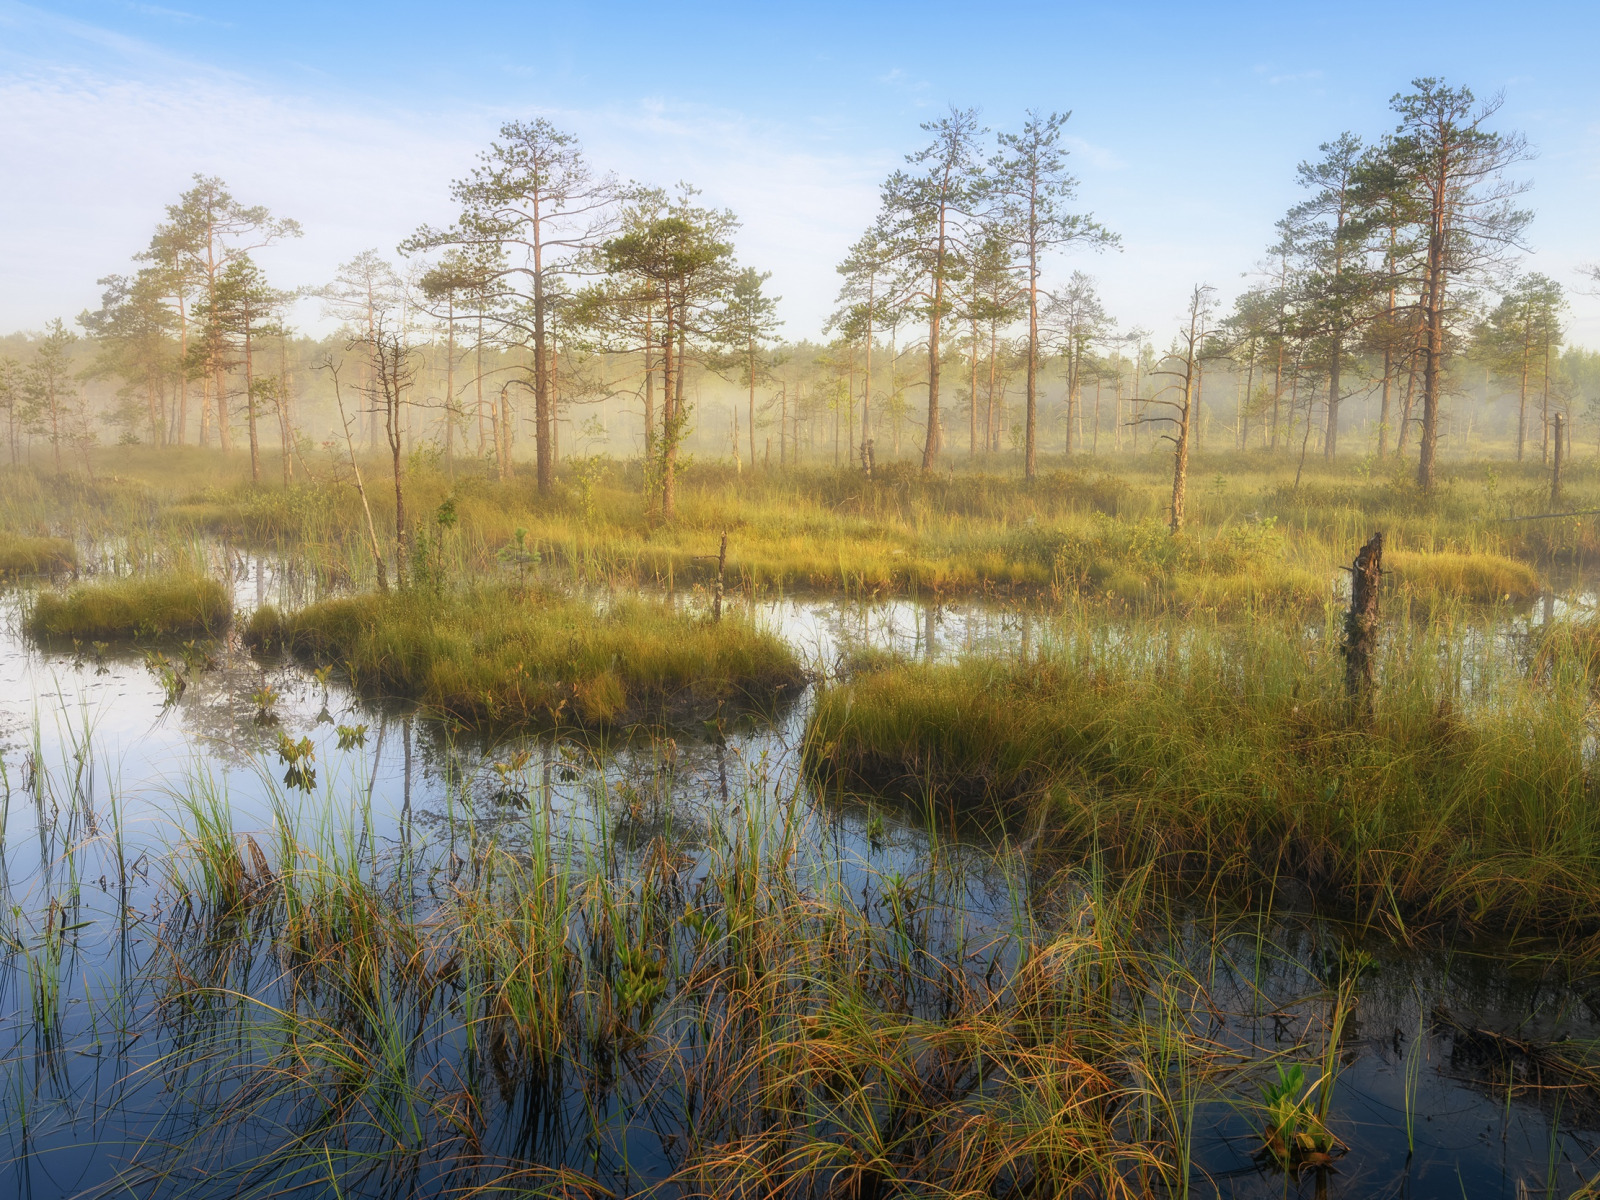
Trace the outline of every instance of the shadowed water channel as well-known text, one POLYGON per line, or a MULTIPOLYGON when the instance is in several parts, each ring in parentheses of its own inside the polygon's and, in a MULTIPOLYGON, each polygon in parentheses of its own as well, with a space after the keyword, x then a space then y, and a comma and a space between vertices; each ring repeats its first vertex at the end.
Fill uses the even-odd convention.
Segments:
MULTIPOLYGON (((661 1046, 695 1062, 698 1032, 666 1002, 649 1036, 610 1052, 603 1071, 455 1080, 473 1036, 465 1000, 407 1017, 417 1028, 396 1058, 429 1095, 470 1097, 472 1136, 462 1137, 436 1104, 329 1132, 339 1102, 262 1090, 273 1070, 283 978, 258 929, 238 928, 224 965, 218 933, 173 886, 167 862, 207 813, 223 812, 265 857, 284 822, 425 913, 497 847, 523 860, 561 854, 625 888, 674 855, 670 886, 688 913, 730 858, 784 846, 801 901, 841 896, 906 952, 978 979, 1019 970, 1019 948, 1108 918, 1093 900, 1103 883, 1087 873, 1044 876, 1012 841, 946 828, 895 802, 816 795, 798 770, 807 697, 770 721, 595 741, 541 736, 482 742, 399 708, 372 706, 293 663, 256 664, 234 640, 162 652, 192 662, 182 694, 173 696, 139 651, 38 649, 19 635, 20 596, 9 593, 0 624, 0 756, 5 766, 0 978, 1 1193, 26 1195, 451 1195, 488 1182, 510 1162, 565 1168, 622 1196, 678 1171, 695 1109, 661 1046), (286 787, 279 736, 310 740, 315 779, 286 787), (208 963, 225 985, 196 990, 197 963, 208 963)), ((1190 1195, 1566 1196, 1600 1171, 1600 1093, 1588 1085, 1600 1017, 1596 994, 1476 947, 1403 953, 1308 917, 1240 915, 1227 924, 1172 910, 1150 928, 1149 995, 1122 996, 1189 1035, 1186 1050, 1154 1054, 1175 1104, 1164 1128, 1188 1138, 1190 1195), (1262 1156, 1262 1089, 1276 1079, 1275 1055, 1318 1078, 1335 1061, 1326 1124, 1344 1146, 1330 1167, 1285 1174, 1262 1156), (1330 1026, 1344 1020, 1331 1057, 1330 1026)), ((820 670, 862 645, 932 659, 1024 651, 1052 639, 1052 618, 1024 610, 968 605, 780 599, 757 612, 820 670)), ((241 609, 294 590, 265 560, 235 558, 235 594, 241 609)), ((933 1017, 939 997, 909 984, 900 1008, 933 1017)), ((1512 628, 1475 633, 1463 659, 1519 634, 1512 628)), ((526 1185, 577 1196, 583 1189, 544 1175, 526 1185)))

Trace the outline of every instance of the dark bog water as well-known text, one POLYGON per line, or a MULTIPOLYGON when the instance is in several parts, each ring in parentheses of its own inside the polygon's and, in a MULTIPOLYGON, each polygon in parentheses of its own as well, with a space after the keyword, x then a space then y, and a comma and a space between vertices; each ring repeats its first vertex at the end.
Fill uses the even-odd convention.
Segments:
MULTIPOLYGON (((1091 872, 1044 875, 1011 840, 976 836, 890 803, 815 795, 799 775, 804 699, 773 722, 585 742, 545 736, 482 743, 401 710, 369 706, 293 664, 258 665, 234 642, 160 650, 187 685, 174 696, 141 650, 40 651, 20 638, 15 592, 0 628, 0 759, 5 763, 0 1026, 4 1191, 31 1196, 489 1194, 627 1194, 662 1184, 668 1194, 782 1179, 788 1193, 909 1194, 960 1121, 1021 1122, 1023 1107, 998 1067, 944 1088, 941 1131, 896 1132, 894 1092, 863 1066, 829 1068, 875 1099, 854 1113, 824 1087, 797 1100, 766 1072, 793 1068, 780 1025, 861 1022, 928 1086, 938 1023, 1020 1017, 1028 972, 1051 962, 1058 1037, 1076 1039, 1123 1098, 1100 1114, 1130 1145, 1147 1136, 1187 1169, 1191 1195, 1565 1196, 1600 1171, 1596 998, 1589 989, 1481 945, 1400 952, 1312 918, 1120 910, 1091 872), (506 981, 538 980, 539 949, 523 945, 505 970, 475 965, 481 930, 516 906, 512 871, 538 881, 561 947, 558 984, 517 993, 506 981), (1293 1097, 1315 1110, 1326 1092, 1331 1161, 1287 1174, 1263 1154, 1264 1096, 1280 1065, 1303 1070, 1293 1097), (205 845, 243 846, 244 889, 300 872, 296 901, 260 901, 229 918, 206 904, 205 845), (365 938, 399 947, 365 984, 345 975, 365 938), (342 907, 359 884, 389 917, 378 933, 342 907), (782 1160, 773 1130, 788 1120, 781 1146, 838 1145, 837 1160, 782 1160), (278 750, 282 736, 311 743, 297 786, 278 750), (734 977, 747 995, 770 995, 772 1014, 734 1010, 734 977), (577 997, 548 1022, 527 1014, 554 992, 577 997), (738 1176, 721 1144, 762 1148, 738 1176), (1080 981, 1099 980, 1099 1000, 1063 999, 1080 981)), ((928 657, 1011 652, 1052 635, 1046 616, 985 607, 778 600, 759 613, 821 666, 861 643, 928 657)), ((278 593, 270 564, 236 560, 241 606, 278 593)), ((1041 1193, 1038 1160, 994 1172, 990 1190, 1041 1193)), ((1119 1178, 1155 1179, 1120 1160, 1119 1178)))

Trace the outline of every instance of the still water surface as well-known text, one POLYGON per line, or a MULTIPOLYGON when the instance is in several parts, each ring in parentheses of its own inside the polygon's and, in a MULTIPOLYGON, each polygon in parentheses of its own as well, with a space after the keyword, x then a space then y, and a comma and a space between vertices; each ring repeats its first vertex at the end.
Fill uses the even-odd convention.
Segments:
MULTIPOLYGON (((176 1095, 161 1065, 174 1036, 127 985, 147 958, 165 904, 159 858, 183 837, 175 796, 207 788, 224 797, 236 829, 266 839, 284 794, 278 736, 311 739, 317 781, 300 803, 363 810, 373 861, 399 850, 437 864, 459 863, 458 848, 488 835, 515 846, 537 809, 574 843, 640 845, 666 828, 691 858, 741 825, 744 806, 798 800, 808 853, 862 895, 941 866, 931 888, 947 925, 980 942, 1053 920, 1055 904, 1032 903, 1042 884, 1017 846, 936 831, 894 802, 816 796, 800 776, 798 758, 808 696, 769 721, 587 743, 539 735, 484 743, 457 736, 401 707, 369 705, 293 663, 257 664, 233 638, 189 651, 197 664, 182 695, 172 701, 140 651, 38 649, 19 635, 22 592, 0 596, 0 759, 4 764, 3 885, 9 948, 0 960, 1 1195, 233 1194, 225 1149, 174 1174, 137 1173, 155 1146, 186 1144, 206 1122, 206 1087, 176 1095), (58 1052, 41 1054, 29 973, 58 910, 72 917, 62 954, 58 1052), (275 692, 268 721, 253 694, 275 692)), ((1565 1196, 1600 1171, 1600 1096, 1545 1071, 1539 1048, 1564 1043, 1566 1057, 1585 1060, 1600 1037, 1600 997, 1589 987, 1510 963, 1478 945, 1404 953, 1372 944, 1344 1041, 1329 1125, 1347 1147, 1332 1169, 1287 1177, 1260 1161, 1260 1112, 1251 1108, 1265 1072, 1205 1098, 1196 1111, 1192 1194, 1471 1197, 1565 1196)), ((1205 975, 1219 1054, 1245 1062, 1299 1046, 1313 1078, 1328 1013, 1328 980, 1356 940, 1327 921, 1243 918, 1221 939, 1198 918, 1162 934, 1205 975)), ((1050 615, 1020 608, 785 598, 758 603, 755 616, 789 640, 820 674, 863 646, 934 660, 970 654, 1023 654, 1056 636, 1050 615)), ((644 1185, 669 1162, 671 1141, 621 1095, 597 1115, 576 1092, 567 1098, 565 1133, 519 1143, 516 1103, 490 1122, 505 1151, 571 1164, 622 1193, 644 1185)), ((238 608, 296 599, 297 583, 270 559, 228 555, 238 608)), ((1506 628, 1474 631, 1466 658, 1514 647, 1528 623, 1559 614, 1554 601, 1506 628)), ((412 1178, 405 1189, 426 1192, 439 1173, 412 1178)), ((321 1185, 308 1178, 288 1182, 316 1195, 321 1185)))

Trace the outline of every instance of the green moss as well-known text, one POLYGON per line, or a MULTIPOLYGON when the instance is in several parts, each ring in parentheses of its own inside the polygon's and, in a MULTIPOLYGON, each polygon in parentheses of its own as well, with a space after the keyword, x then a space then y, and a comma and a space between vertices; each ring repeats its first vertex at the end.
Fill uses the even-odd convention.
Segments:
POLYGON ((225 630, 233 617, 229 592, 214 579, 188 574, 142 576, 80 585, 66 592, 44 592, 36 597, 25 621, 28 633, 39 639, 112 640, 149 637, 213 635, 225 630))
POLYGON ((252 620, 246 638, 262 650, 280 645, 312 663, 342 666, 358 689, 369 695, 415 699, 436 712, 476 727, 562 722, 602 726, 646 720, 695 720, 709 717, 722 707, 763 707, 798 693, 806 678, 796 658, 781 640, 731 616, 717 623, 639 601, 620 602, 600 611, 586 603, 541 590, 488 587, 443 597, 417 593, 374 594, 326 601, 287 615, 263 608, 252 620))

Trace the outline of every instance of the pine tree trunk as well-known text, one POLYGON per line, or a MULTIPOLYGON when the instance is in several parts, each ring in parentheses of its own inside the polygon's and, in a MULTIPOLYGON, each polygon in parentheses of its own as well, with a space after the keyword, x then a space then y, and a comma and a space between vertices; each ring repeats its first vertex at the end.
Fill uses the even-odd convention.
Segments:
POLYGON ((247 307, 245 314, 244 349, 245 395, 251 465, 252 485, 260 486, 260 459, 256 399, 253 386, 253 340, 250 328, 251 316, 247 307))
POLYGON ((1329 374, 1329 386, 1324 452, 1325 459, 1330 462, 1334 461, 1337 454, 1339 409, 1341 401, 1341 371, 1342 347, 1340 338, 1336 335, 1332 340, 1332 358, 1329 374))
POLYGON ((1448 202, 1446 188, 1448 183, 1441 165, 1441 176, 1435 180, 1434 209, 1430 232, 1424 312, 1426 317, 1426 344, 1423 368, 1423 409, 1417 482, 1424 493, 1431 494, 1434 488, 1443 354, 1446 232, 1444 226, 1445 207, 1448 202))
MULTIPOLYGON (((549 495, 553 486, 552 412, 547 341, 547 307, 542 270, 542 229, 539 194, 534 194, 532 230, 535 382, 535 425, 537 489, 540 495, 549 495)), ((509 440, 507 457, 509 469, 509 440)))
POLYGON ((974 319, 971 324, 972 348, 971 352, 969 398, 969 458, 975 459, 977 455, 977 389, 979 360, 978 351, 979 344, 977 323, 974 319))

